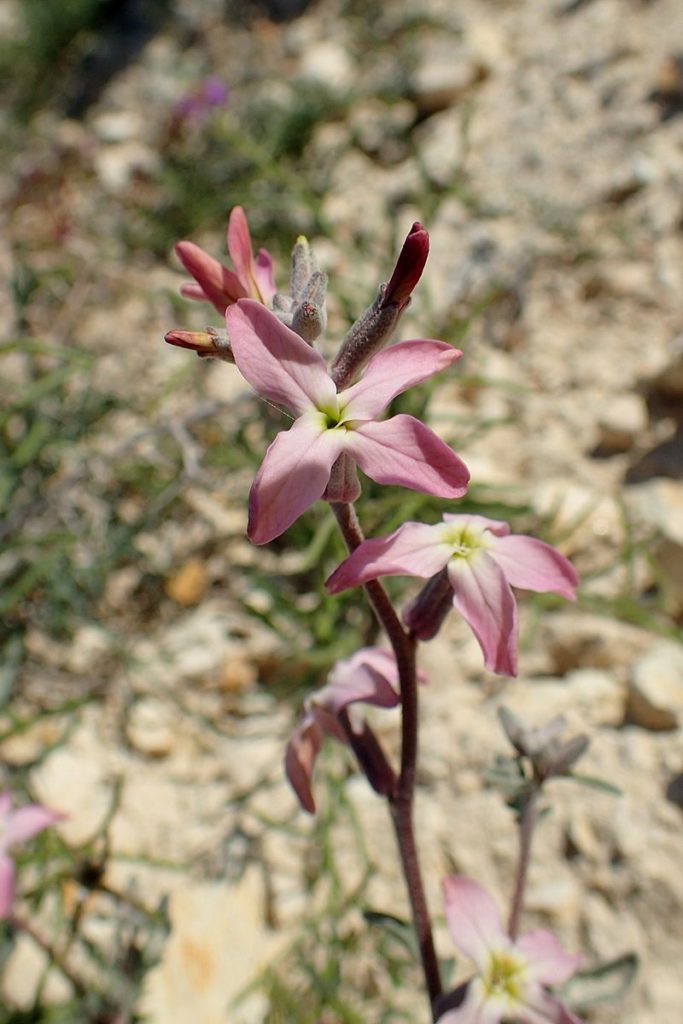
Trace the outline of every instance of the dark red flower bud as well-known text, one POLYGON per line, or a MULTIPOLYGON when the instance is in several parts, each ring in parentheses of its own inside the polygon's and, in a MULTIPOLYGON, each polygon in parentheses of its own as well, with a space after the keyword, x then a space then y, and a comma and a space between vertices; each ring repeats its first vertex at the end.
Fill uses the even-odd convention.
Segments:
POLYGON ((420 222, 415 222, 405 240, 393 273, 385 288, 382 300, 382 307, 390 304, 403 307, 409 299, 423 272, 429 252, 429 234, 420 222))

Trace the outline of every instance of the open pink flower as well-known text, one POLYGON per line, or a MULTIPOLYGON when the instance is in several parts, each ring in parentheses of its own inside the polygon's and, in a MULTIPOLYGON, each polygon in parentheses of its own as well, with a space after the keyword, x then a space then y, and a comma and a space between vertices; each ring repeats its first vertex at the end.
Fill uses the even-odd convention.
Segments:
POLYGON ((13 810, 10 792, 6 791, 0 794, 0 919, 7 918, 14 898, 15 886, 15 867, 10 852, 12 848, 27 841, 46 828, 60 820, 62 815, 37 804, 32 804, 13 810))
POLYGON ((235 271, 227 268, 190 241, 180 241, 175 247, 176 254, 197 283, 189 283, 181 286, 181 293, 187 298, 211 302, 220 313, 224 313, 227 307, 241 298, 250 297, 264 304, 270 303, 276 290, 273 278, 273 265, 271 255, 262 248, 254 259, 252 244, 247 219, 242 208, 238 206, 231 211, 227 231, 227 246, 235 271))
MULTIPOLYGON (((443 522, 434 526, 412 522, 405 523, 389 536, 365 541, 340 565, 327 581, 328 591, 335 593, 382 576, 407 575, 429 578, 445 569, 453 604, 470 625, 482 649, 487 669, 502 674, 516 675, 518 634, 516 601, 511 586, 542 592, 553 592, 574 601, 579 578, 567 559, 550 546, 531 537, 512 534, 506 523, 475 515, 445 515, 443 522)), ((410 628, 413 604, 405 617, 410 628)))
POLYGON ((443 882, 447 923, 455 946, 476 964, 479 972, 468 982, 465 998, 457 1008, 448 1010, 438 1018, 437 1024, 498 1024, 502 1021, 513 1021, 517 1024, 581 1024, 580 1020, 558 999, 549 992, 546 986, 563 984, 573 975, 580 961, 580 956, 565 953, 552 933, 545 930, 532 931, 513 941, 504 930, 496 904, 490 895, 474 881, 454 875, 443 882))
MULTIPOLYGON (((359 702, 381 707, 393 707, 400 703, 398 672, 394 656, 390 651, 374 647, 361 649, 348 659, 338 661, 329 673, 327 684, 306 700, 304 716, 288 743, 285 760, 286 774, 303 808, 311 813, 316 812, 312 789, 312 778, 314 766, 326 735, 353 747, 365 769, 372 776, 373 766, 370 762, 377 751, 376 741, 360 717, 346 708, 359 702)), ((394 778, 385 776, 383 758, 374 758, 375 777, 369 779, 376 789, 392 783, 394 778)))
POLYGON ((450 365, 462 354, 443 342, 428 340, 403 341, 373 356, 358 383, 338 393, 320 354, 260 304, 245 299, 227 309, 226 320, 234 359, 243 376, 263 398, 287 409, 297 417, 290 429, 277 435, 267 452, 250 492, 248 536, 255 544, 264 544, 284 532, 313 503, 324 495, 334 462, 345 452, 371 479, 384 484, 396 484, 442 497, 460 497, 465 493, 470 474, 458 456, 426 426, 409 415, 398 415, 379 423, 377 418, 395 396, 450 365))

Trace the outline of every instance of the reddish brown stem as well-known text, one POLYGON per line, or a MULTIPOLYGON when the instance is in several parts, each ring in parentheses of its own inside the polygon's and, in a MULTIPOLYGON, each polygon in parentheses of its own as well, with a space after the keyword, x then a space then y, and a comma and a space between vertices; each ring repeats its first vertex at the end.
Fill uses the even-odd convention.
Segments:
POLYGON ((509 934, 513 941, 518 937, 531 856, 531 849, 534 831, 537 820, 537 803, 538 795, 535 789, 525 799, 520 812, 519 827, 519 853, 515 884, 509 920, 509 934))
MULTIPOLYGON (((413 808, 418 748, 418 694, 415 639, 404 629, 382 584, 376 580, 365 584, 364 588, 380 625, 384 628, 394 652, 398 669, 402 707, 401 726, 402 733, 400 773, 396 790, 388 799, 418 942, 423 970, 433 1019, 433 1008, 442 991, 439 968, 434 945, 431 923, 424 890, 413 826, 413 808)), ((355 550, 364 539, 353 504, 333 502, 332 507, 349 551, 355 550)))

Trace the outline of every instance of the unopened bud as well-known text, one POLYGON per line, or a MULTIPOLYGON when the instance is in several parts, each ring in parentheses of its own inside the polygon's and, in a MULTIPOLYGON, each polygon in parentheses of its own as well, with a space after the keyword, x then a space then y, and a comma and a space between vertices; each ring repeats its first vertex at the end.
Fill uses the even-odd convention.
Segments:
POLYGON ((321 498, 331 503, 353 503, 360 497, 361 488, 355 464, 346 453, 342 453, 333 464, 328 484, 321 498))
POLYGON ((320 335, 324 327, 324 316, 321 308, 308 301, 304 301, 295 308, 291 317, 291 327, 302 339, 310 344, 320 335))
POLYGON ((541 727, 528 727, 523 723, 505 707, 500 707, 499 717, 506 736, 520 755, 528 758, 532 765, 538 780, 543 781, 554 776, 559 776, 567 774, 588 748, 590 740, 587 736, 580 734, 563 742, 562 736, 566 728, 566 719, 562 716, 556 716, 541 727))
POLYGON ((296 302, 303 298, 305 288, 313 272, 316 268, 313 253, 306 236, 300 235, 297 239, 292 252, 291 265, 290 292, 292 299, 296 302))
POLYGON ((429 251, 429 235, 419 222, 415 222, 405 240, 389 282, 381 286, 373 303, 352 326, 343 341, 331 368, 331 375, 339 391, 348 386, 365 364, 390 338, 402 313, 410 300, 410 295, 421 277, 429 251))
POLYGON ((384 286, 380 286, 377 296, 372 304, 351 327, 344 339, 329 371, 339 391, 347 387, 373 354, 380 349, 391 336, 400 316, 401 308, 396 305, 383 305, 384 286))
POLYGON ((352 720, 347 712, 343 711, 339 716, 340 723, 346 734, 347 740, 353 750, 358 762, 370 785, 375 792, 383 796, 391 796, 396 792, 397 781, 395 771, 391 766, 381 745, 372 729, 364 721, 358 729, 354 728, 352 720))
POLYGON ((446 616, 453 606, 453 589, 447 573, 447 569, 444 569, 429 580, 414 600, 407 606, 402 615, 403 621, 406 626, 417 639, 424 641, 432 639, 438 632, 446 616))
POLYGON ((209 327, 204 331, 193 331, 175 330, 168 332, 165 336, 165 341, 172 345, 194 351, 201 357, 217 358, 230 363, 235 363, 226 329, 209 327))
POLYGON ((406 305, 423 272, 429 252, 429 234, 420 222, 415 222, 405 240, 393 273, 385 289, 382 301, 384 305, 391 304, 398 305, 401 309, 406 305))

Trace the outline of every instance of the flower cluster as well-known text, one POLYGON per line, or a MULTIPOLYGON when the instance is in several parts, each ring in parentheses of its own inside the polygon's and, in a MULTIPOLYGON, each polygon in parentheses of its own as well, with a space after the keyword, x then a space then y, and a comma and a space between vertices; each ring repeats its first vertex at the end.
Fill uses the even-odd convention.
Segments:
MULTIPOLYGON (((350 554, 332 573, 326 583, 329 593, 364 586, 394 650, 365 647, 333 666, 325 685, 305 702, 304 714, 287 745, 285 771, 303 809, 314 813, 313 770, 326 736, 350 747, 371 787, 390 802, 399 846, 412 834, 411 810, 417 745, 417 681, 414 656, 415 644, 435 636, 450 608, 455 608, 473 630, 488 670, 509 676, 517 673, 518 624, 514 588, 554 593, 573 601, 579 581, 568 559, 544 542, 514 533, 506 523, 476 515, 445 512, 440 523, 406 522, 388 536, 363 539, 352 507, 362 491, 358 470, 377 483, 404 487, 453 502, 466 494, 470 474, 460 457, 424 423, 410 415, 384 415, 396 396, 454 365, 462 353, 443 341, 421 338, 389 344, 422 273, 429 250, 428 234, 419 221, 412 225, 390 277, 346 335, 329 366, 314 344, 326 328, 326 277, 303 236, 295 244, 288 292, 277 291, 271 256, 263 249, 254 257, 247 219, 239 206, 230 213, 226 242, 234 270, 227 268, 190 241, 178 243, 176 254, 195 281, 182 287, 183 295, 213 304, 226 323, 201 332, 171 331, 168 342, 232 362, 258 395, 293 420, 269 445, 250 490, 247 534, 253 543, 261 546, 280 536, 317 500, 333 506, 350 554), (394 770, 359 706, 402 707, 401 773, 394 770), (378 579, 398 575, 415 576, 427 581, 399 618, 378 579)), ((553 936, 540 930, 515 939, 505 933, 493 900, 475 882, 453 877, 445 882, 446 912, 455 943, 476 963, 479 973, 439 1009, 439 1024, 499 1024, 502 1020, 536 1024, 577 1024, 577 1019, 547 988, 568 979, 579 961, 563 953, 553 936)), ((553 731, 551 748, 543 735, 544 777, 562 773, 585 748, 580 744, 558 746, 553 731)), ((439 997, 438 967, 430 935, 422 933, 420 947, 431 1002, 439 997)), ((402 860, 414 908, 423 900, 412 839, 402 860)), ((511 721, 507 724, 525 750, 538 739, 511 721)))

